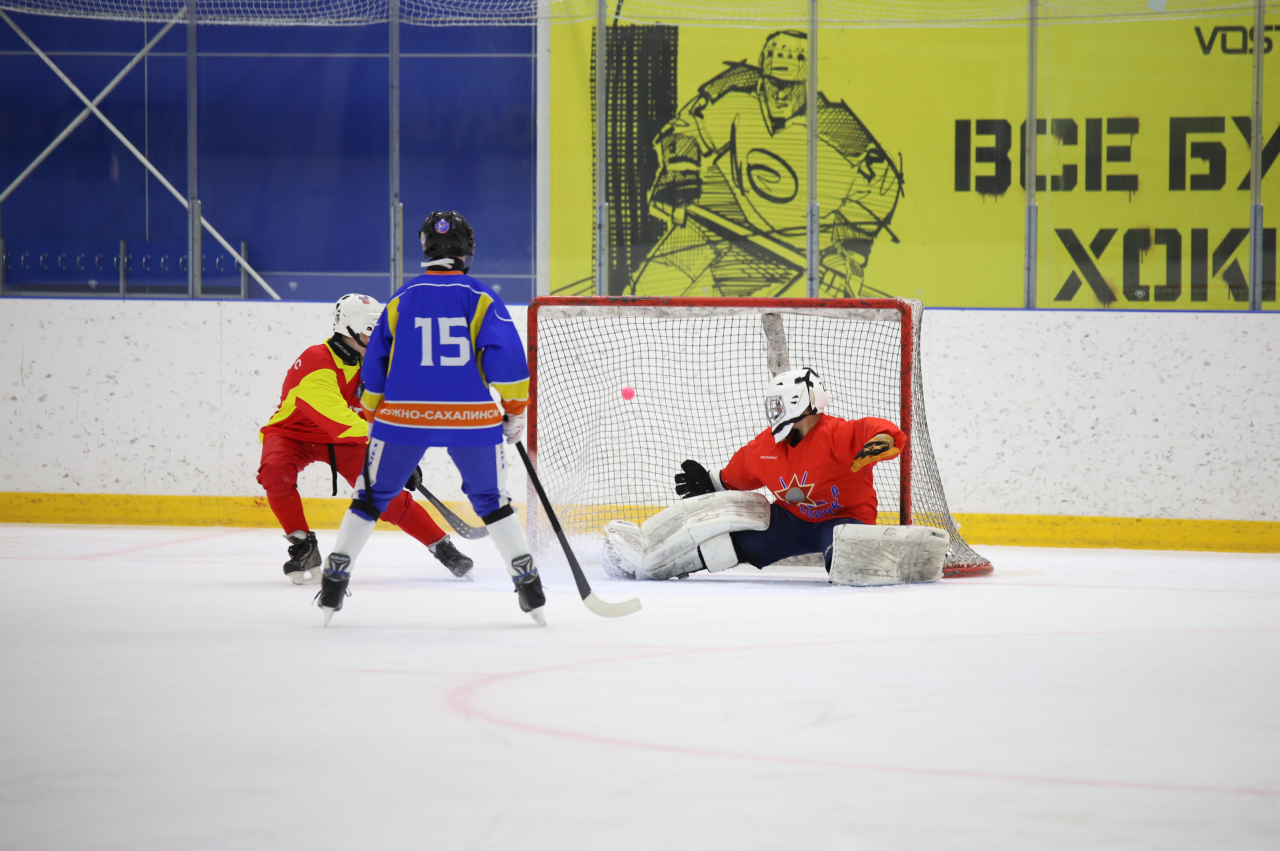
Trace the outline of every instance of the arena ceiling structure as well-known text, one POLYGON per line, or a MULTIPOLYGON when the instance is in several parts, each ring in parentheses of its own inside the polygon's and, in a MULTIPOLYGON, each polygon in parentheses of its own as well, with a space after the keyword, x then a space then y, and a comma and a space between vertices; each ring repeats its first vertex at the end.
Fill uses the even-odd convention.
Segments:
MULTIPOLYGON (((400 200, 399 26, 538 26, 595 21, 597 33, 624 24, 807 28, 810 52, 816 52, 821 30, 852 28, 1025 27, 1027 31, 1027 121, 1036 121, 1037 29, 1058 22, 1110 23, 1253 14, 1255 32, 1263 30, 1265 11, 1280 8, 1280 0, 981 0, 977 2, 923 2, 915 0, 754 0, 727 5, 713 0, 460 0, 449 2, 423 0, 213 0, 0 0, 0 17, 85 105, 79 115, 0 193, 0 205, 83 121, 99 120, 188 211, 189 256, 199 256, 202 234, 207 232, 272 299, 279 296, 218 231, 202 211, 198 190, 196 48, 198 27, 224 25, 336 27, 385 23, 389 29, 390 138, 388 187, 389 265, 393 291, 403 264, 403 210, 400 200), (169 31, 179 24, 187 26, 187 193, 182 193, 97 107, 169 31), (8 13, 160 24, 162 28, 94 98, 79 89, 51 57, 22 30, 8 13)), ((606 98, 596 98, 595 270, 597 294, 607 294, 606 98)), ((1260 179, 1251 185, 1250 242, 1250 308, 1260 310, 1263 251, 1260 179)), ((1038 211, 1035 181, 1026 181, 1025 291, 1028 306, 1035 306, 1038 211)), ((816 180, 807 179, 808 211, 806 246, 803 259, 810 297, 817 297, 821 268, 818 258, 818 208, 816 180)), ((1253 174, 1262 173, 1263 139, 1262 102, 1263 52, 1254 50, 1251 99, 1253 174)), ((597 39, 593 91, 607 91, 605 43, 597 39)), ((808 176, 816 175, 818 127, 809 123, 808 176)), ((808 63, 807 100, 817 103, 819 62, 808 63)), ((1034 174, 1037 135, 1027 134, 1025 161, 1034 174)), ((191 264, 189 295, 200 297, 200 264, 191 264)))

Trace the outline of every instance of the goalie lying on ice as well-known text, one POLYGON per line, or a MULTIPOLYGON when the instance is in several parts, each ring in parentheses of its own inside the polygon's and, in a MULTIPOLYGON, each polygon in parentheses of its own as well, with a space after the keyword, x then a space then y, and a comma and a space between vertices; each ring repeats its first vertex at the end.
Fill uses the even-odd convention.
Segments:
POLYGON ((876 526, 877 501, 872 478, 873 464, 898 456, 906 445, 906 435, 890 421, 873 417, 850 421, 824 414, 828 396, 812 368, 780 373, 770 384, 765 398, 769 428, 736 452, 726 467, 713 477, 698 461, 686 460, 676 477, 676 493, 683 498, 640 525, 617 519, 606 525, 605 567, 612 575, 649 579, 675 578, 704 569, 714 573, 744 562, 760 567, 794 556, 821 552, 833 584, 874 585, 932 581, 940 577, 949 539, 946 531, 923 526, 876 526), (774 503, 753 490, 765 487, 774 491, 774 503))

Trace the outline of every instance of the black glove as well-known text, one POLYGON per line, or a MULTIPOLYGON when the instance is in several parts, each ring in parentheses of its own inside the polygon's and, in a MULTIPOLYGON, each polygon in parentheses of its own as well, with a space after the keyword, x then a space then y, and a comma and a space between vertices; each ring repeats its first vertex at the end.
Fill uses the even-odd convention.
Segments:
POLYGON ((422 481, 422 471, 418 465, 410 475, 404 487, 405 491, 416 492, 422 481))
POLYGON ((715 491, 711 476, 703 466, 694 460, 686 460, 681 465, 683 472, 675 474, 676 491, 677 495, 684 499, 711 493, 715 491))

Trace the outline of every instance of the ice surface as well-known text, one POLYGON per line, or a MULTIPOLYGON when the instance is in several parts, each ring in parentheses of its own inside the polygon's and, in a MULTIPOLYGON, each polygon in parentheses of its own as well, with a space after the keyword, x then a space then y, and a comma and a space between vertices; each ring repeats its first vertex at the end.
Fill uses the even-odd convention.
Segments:
POLYGON ((521 613, 490 542, 456 542, 477 560, 475 581, 455 580, 407 535, 378 532, 357 564, 347 605, 325 630, 311 586, 293 587, 280 571, 287 544, 270 530, 0 525, 3 612, 0 623, 0 849, 888 849, 1275 848, 1280 826, 1280 556, 983 548, 998 568, 993 577, 878 589, 831 588, 817 568, 734 571, 660 583, 619 582, 586 568, 599 596, 612 602, 640 594, 645 610, 617 621, 594 617, 578 601, 567 570, 548 563, 548 629, 521 613))

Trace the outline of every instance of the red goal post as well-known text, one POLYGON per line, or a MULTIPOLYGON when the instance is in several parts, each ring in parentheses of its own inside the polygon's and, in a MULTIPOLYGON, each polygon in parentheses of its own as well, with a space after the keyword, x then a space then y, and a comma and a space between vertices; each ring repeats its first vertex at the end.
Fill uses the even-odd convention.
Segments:
MULTIPOLYGON (((990 574, 992 565, 965 543, 946 504, 925 421, 919 353, 923 307, 918 301, 895 299, 536 297, 528 310, 528 347, 531 378, 527 444, 559 519, 587 557, 597 556, 603 524, 614 517, 640 522, 675 499, 672 477, 685 458, 694 458, 713 471, 765 427, 762 389, 774 372, 809 365, 819 373, 831 397, 828 412, 848 419, 875 415, 898 423, 910 440, 901 456, 875 466, 873 476, 880 505, 879 524, 921 524, 946 528, 953 538, 943 575, 952 577, 990 574)), ((536 545, 549 539, 536 500, 530 500, 530 535, 536 545)))

